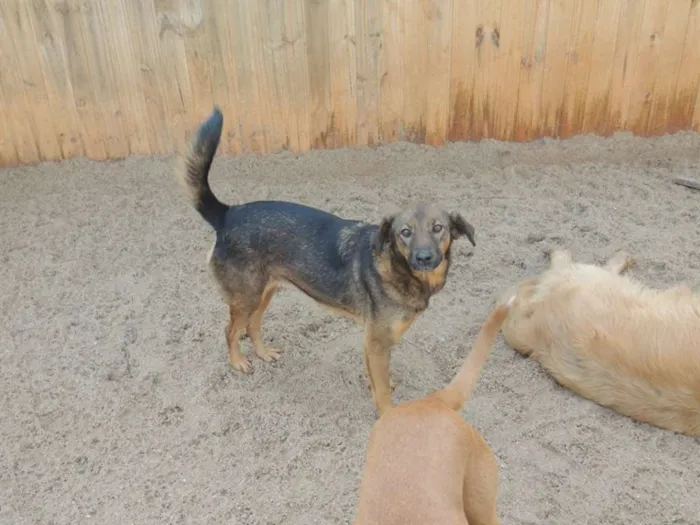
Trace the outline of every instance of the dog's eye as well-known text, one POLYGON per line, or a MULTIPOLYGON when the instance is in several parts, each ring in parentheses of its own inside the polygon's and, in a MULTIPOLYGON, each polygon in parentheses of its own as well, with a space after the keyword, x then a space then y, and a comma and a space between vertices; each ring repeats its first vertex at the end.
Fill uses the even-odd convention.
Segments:
POLYGON ((435 224, 433 227, 433 232, 436 233, 440 233, 443 229, 443 225, 441 224, 435 224))
POLYGON ((412 233, 410 229, 408 228, 403 228, 400 233, 402 237, 407 238, 409 238, 410 237, 412 233))

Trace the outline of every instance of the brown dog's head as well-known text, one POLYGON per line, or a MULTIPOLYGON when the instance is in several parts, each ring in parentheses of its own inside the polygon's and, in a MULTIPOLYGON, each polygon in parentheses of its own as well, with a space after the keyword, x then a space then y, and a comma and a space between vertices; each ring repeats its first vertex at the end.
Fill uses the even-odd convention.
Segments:
POLYGON ((452 241, 465 235, 475 247, 474 228, 459 213, 449 213, 432 205, 421 203, 398 214, 386 217, 381 222, 375 238, 375 252, 379 253, 390 245, 395 256, 402 257, 411 273, 422 279, 446 266, 452 241))

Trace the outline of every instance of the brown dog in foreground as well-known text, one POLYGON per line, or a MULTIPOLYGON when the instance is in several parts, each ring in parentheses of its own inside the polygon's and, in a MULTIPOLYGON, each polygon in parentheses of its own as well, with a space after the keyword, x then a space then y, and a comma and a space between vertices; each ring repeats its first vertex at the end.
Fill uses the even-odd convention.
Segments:
POLYGON ((622 251, 602 266, 573 262, 568 250, 558 250, 550 253, 551 267, 538 276, 527 279, 503 295, 503 300, 513 301, 510 313, 503 326, 504 340, 517 351, 538 361, 559 383, 586 398, 636 420, 689 435, 700 436, 700 298, 684 285, 664 290, 654 290, 622 274, 632 263, 631 257, 622 251))
POLYGON ((359 493, 359 503, 355 525, 497 525, 499 520, 496 508, 498 485, 498 465, 488 445, 478 432, 465 422, 459 413, 472 392, 501 325, 508 313, 508 305, 494 309, 478 335, 472 350, 456 376, 448 386, 421 399, 400 404, 386 411, 375 424, 369 440, 366 463, 359 493))

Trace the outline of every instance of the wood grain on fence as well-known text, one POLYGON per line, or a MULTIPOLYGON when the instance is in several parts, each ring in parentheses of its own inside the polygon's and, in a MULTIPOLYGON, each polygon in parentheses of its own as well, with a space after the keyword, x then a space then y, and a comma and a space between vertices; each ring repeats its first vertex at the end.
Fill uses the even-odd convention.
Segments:
POLYGON ((84 156, 95 159, 119 158, 131 154, 168 154, 180 151, 197 124, 218 104, 226 117, 220 154, 267 153, 387 143, 402 140, 438 145, 446 141, 494 139, 524 141, 546 136, 563 138, 584 133, 608 135, 624 129, 643 136, 700 128, 700 10, 697 0, 3 0, 0 4, 0 165, 9 166, 84 156))

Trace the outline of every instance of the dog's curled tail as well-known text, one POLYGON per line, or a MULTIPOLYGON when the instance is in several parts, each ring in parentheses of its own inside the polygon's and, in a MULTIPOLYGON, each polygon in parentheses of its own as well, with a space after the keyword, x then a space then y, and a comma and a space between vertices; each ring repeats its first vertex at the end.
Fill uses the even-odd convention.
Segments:
POLYGON ((434 393, 432 397, 445 403, 456 411, 461 410, 469 398, 476 385, 481 369, 487 360, 492 346, 499 331, 510 310, 514 297, 504 305, 500 305, 493 309, 479 332, 470 352, 454 379, 444 388, 434 393))
POLYGON ((223 122, 223 116, 219 108, 215 106, 211 115, 201 123, 196 135, 190 143, 183 165, 179 169, 180 179, 185 188, 194 207, 216 231, 222 226, 228 206, 219 201, 212 191, 209 185, 209 171, 219 144, 223 122))

